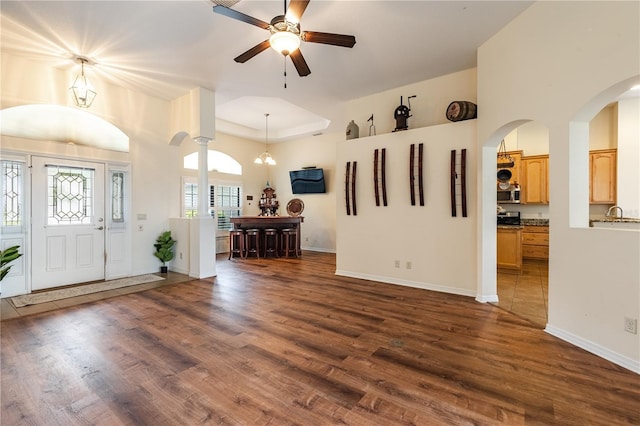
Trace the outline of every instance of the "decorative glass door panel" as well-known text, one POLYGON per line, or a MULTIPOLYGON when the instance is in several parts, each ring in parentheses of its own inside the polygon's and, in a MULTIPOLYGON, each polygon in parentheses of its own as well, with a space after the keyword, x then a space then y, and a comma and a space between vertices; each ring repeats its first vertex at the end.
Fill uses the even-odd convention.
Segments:
POLYGON ((32 217, 33 267, 32 289, 36 290, 77 283, 103 279, 105 275, 104 212, 104 164, 39 157, 32 157, 33 212, 32 217))

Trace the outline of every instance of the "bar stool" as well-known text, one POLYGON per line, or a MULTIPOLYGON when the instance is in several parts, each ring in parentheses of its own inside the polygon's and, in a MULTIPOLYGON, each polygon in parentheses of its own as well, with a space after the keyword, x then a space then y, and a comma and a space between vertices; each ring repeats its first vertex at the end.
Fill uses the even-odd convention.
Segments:
POLYGON ((292 253, 293 257, 298 257, 298 233, 296 228, 286 228, 281 230, 282 241, 282 245, 283 255, 289 258, 292 253))
POLYGON ((240 258, 246 257, 245 246, 245 235, 244 230, 240 229, 231 229, 229 232, 229 260, 237 254, 240 258))
POLYGON ((279 248, 278 239, 278 229, 268 228, 264 230, 263 241, 264 247, 263 251, 265 259, 270 254, 275 255, 276 257, 280 257, 278 252, 279 248))
POLYGON ((260 229, 247 229, 245 232, 245 258, 249 257, 249 255, 254 254, 258 259, 260 256, 260 229))

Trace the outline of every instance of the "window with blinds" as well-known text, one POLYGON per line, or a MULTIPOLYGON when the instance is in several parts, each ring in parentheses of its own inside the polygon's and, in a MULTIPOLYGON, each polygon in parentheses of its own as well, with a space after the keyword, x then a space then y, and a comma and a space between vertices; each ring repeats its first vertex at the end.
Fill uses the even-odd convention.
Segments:
MULTIPOLYGON (((233 185, 209 185, 209 214, 217 216, 217 228, 220 230, 227 230, 232 228, 230 217, 237 217, 242 215, 242 187, 233 185)), ((190 182, 185 182, 183 189, 184 194, 183 198, 184 204, 183 213, 185 217, 193 217, 197 216, 198 193, 198 184, 190 182)))

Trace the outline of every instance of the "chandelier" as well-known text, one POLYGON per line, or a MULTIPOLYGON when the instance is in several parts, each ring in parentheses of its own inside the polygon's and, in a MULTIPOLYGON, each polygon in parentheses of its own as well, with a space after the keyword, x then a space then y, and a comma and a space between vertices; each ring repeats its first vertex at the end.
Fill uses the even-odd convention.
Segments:
POLYGON ((86 77, 84 71, 84 63, 89 61, 85 58, 79 57, 77 58, 81 63, 81 73, 75 79, 70 89, 72 92, 75 104, 79 107, 84 108, 89 108, 95 98, 97 93, 93 89, 93 87, 86 77))
POLYGON ((259 164, 276 165, 276 162, 268 151, 268 120, 269 114, 265 112, 265 123, 266 121, 265 130, 266 128, 265 135, 265 151, 256 158, 254 162, 255 164, 259 164))

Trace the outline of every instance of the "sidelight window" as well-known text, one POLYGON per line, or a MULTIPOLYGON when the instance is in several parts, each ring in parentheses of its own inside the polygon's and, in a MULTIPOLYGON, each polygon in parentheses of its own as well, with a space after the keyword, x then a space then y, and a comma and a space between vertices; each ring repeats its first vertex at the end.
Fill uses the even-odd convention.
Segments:
POLYGON ((23 225, 24 221, 24 162, 4 160, 1 162, 2 172, 2 227, 19 227, 23 225))

